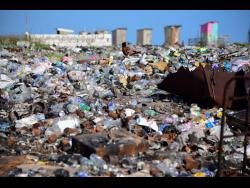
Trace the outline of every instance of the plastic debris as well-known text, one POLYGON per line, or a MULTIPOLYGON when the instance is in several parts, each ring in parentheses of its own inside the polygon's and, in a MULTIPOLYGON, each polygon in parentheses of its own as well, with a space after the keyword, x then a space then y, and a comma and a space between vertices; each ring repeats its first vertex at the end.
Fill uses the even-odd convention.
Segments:
MULTIPOLYGON (((0 164, 3 176, 30 177, 50 176, 65 177, 90 177, 95 176, 136 177, 158 177, 162 176, 181 177, 214 177, 218 169, 217 164, 218 144, 220 136, 221 122, 223 111, 221 107, 221 90, 223 83, 233 75, 240 74, 249 75, 249 51, 243 47, 232 44, 223 48, 184 46, 180 47, 142 46, 128 45, 124 43, 122 47, 91 47, 87 48, 79 46, 64 48, 52 46, 37 50, 32 42, 28 45, 23 42, 19 42, 16 48, 22 51, 2 47, 0 54, 0 146, 1 160, 0 164), (219 87, 217 82, 223 82, 219 87), (167 86, 170 90, 164 91, 167 86)), ((230 169, 241 167, 243 159, 243 139, 239 138, 226 138, 223 148, 225 152, 224 163, 230 169)), ((226 121, 225 135, 232 135, 239 130, 234 130, 235 126, 231 126, 231 119, 227 114, 226 121)), ((240 88, 245 90, 248 83, 244 83, 240 88)), ((235 115, 238 111, 232 111, 231 116, 235 115)), ((249 155, 249 146, 246 153, 249 155)), ((234 106, 228 102, 229 107, 234 106)), ((230 96, 235 93, 229 92, 230 96)))

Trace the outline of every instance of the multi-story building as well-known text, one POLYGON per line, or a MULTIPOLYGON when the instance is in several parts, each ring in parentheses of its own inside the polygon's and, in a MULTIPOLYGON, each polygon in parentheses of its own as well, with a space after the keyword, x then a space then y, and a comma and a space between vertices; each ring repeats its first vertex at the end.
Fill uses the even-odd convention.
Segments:
POLYGON ((202 45, 212 47, 212 46, 216 47, 218 43, 218 22, 211 21, 207 23, 201 25, 201 41, 202 45))
POLYGON ((150 28, 143 28, 145 29, 141 29, 137 30, 137 45, 151 45, 152 41, 152 29, 150 28))
POLYGON ((180 25, 172 25, 164 27, 165 38, 165 42, 164 45, 172 46, 178 44, 180 44, 180 30, 182 26, 180 25))
POLYGON ((114 46, 122 46, 120 45, 124 42, 126 42, 127 30, 127 28, 118 28, 112 31, 112 42, 114 46))

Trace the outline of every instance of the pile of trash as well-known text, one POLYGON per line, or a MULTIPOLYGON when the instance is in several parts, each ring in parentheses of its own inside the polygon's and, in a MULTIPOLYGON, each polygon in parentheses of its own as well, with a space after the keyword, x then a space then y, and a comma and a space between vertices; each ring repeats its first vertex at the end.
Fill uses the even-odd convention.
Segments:
MULTIPOLYGON (((231 45, 224 49, 212 48, 183 47, 178 49, 170 48, 166 49, 158 46, 133 46, 134 50, 127 48, 86 48, 68 49, 54 48, 41 50, 27 49, 13 52, 3 49, 0 53, 0 148, 1 157, 0 168, 2 176, 30 177, 35 176, 60 176, 64 177, 73 176, 80 177, 101 176, 126 177, 134 176, 159 177, 164 176, 179 177, 183 176, 192 177, 214 177, 217 171, 218 142, 220 137, 220 126, 223 108, 216 105, 211 108, 205 107, 193 102, 187 101, 178 96, 159 89, 158 85, 168 76, 177 72, 181 67, 193 71, 200 66, 210 65, 215 69, 220 67, 229 72, 250 71, 250 53, 247 48, 231 45)), ((244 156, 233 151, 243 152, 242 146, 243 138, 231 138, 226 140, 224 151, 226 151, 225 164, 235 167, 240 166, 244 156)), ((231 131, 227 125, 225 135, 232 135, 231 131)))

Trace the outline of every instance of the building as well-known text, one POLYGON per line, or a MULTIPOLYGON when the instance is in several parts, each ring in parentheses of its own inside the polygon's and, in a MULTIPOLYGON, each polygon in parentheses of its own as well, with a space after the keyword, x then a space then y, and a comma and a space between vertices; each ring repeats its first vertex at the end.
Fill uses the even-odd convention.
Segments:
MULTIPOLYGON (((219 47, 223 47, 228 45, 229 44, 230 36, 228 35, 224 35, 222 36, 218 36, 217 45, 219 47)), ((188 45, 191 46, 201 46, 202 43, 202 39, 197 37, 198 38, 189 38, 188 41, 188 45)))
POLYGON ((164 45, 171 46, 178 44, 180 44, 180 30, 182 26, 180 25, 172 25, 164 27, 165 41, 164 45))
POLYGON ((228 45, 229 43, 230 38, 229 35, 223 35, 225 36, 220 36, 218 37, 217 46, 219 47, 223 47, 228 45))
POLYGON ((95 47, 112 46, 112 35, 107 31, 101 30, 103 31, 97 31, 93 33, 89 32, 80 32, 80 34, 44 34, 46 35, 40 34, 34 34, 30 35, 30 39, 35 42, 38 42, 50 45, 55 45, 59 47, 91 47, 89 46, 95 47))
POLYGON ((188 41, 188 45, 191 46, 200 46, 200 42, 201 42, 200 38, 189 38, 188 41))
POLYGON ((152 43, 152 29, 150 28, 143 28, 145 29, 141 29, 137 30, 137 45, 151 45, 152 43))
POLYGON ((248 37, 248 43, 250 43, 250 30, 249 28, 248 37))
POLYGON ((207 23, 201 25, 201 42, 203 46, 214 47, 212 46, 216 47, 218 42, 218 22, 211 21, 207 23))
POLYGON ((85 35, 89 33, 85 31, 81 31, 80 30, 79 35, 85 35))
POLYGON ((114 46, 119 46, 124 42, 126 42, 127 28, 118 28, 112 31, 112 42, 114 46))
POLYGON ((75 32, 72 30, 60 28, 57 28, 57 34, 66 35, 67 34, 71 34, 75 32))

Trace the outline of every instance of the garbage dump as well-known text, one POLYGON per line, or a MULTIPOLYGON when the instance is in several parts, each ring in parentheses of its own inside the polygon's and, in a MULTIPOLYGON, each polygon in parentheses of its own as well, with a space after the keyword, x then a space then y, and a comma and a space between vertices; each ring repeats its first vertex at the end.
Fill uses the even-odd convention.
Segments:
MULTIPOLYGON (((220 133, 220 126, 223 109, 221 107, 223 84, 234 74, 249 74, 250 66, 250 55, 248 49, 235 45, 230 45, 224 48, 185 47, 177 48, 165 48, 158 46, 128 46, 124 43, 121 49, 111 47, 91 48, 58 48, 34 49, 31 44, 27 48, 17 47, 17 51, 12 51, 2 48, 0 52, 0 159, 0 176, 23 177, 46 177, 50 176, 63 177, 167 177, 215 177, 218 168, 217 164, 218 144, 220 133), (214 102, 212 106, 206 106, 206 101, 214 102)), ((243 159, 242 138, 231 138, 225 140, 224 151, 226 155, 223 164, 228 166, 228 171, 240 166, 243 159)), ((236 92, 247 92, 250 83, 240 83, 241 85, 233 84, 230 95, 236 92)), ((233 135, 230 126, 226 125, 225 135, 233 135)), ((228 107, 233 107, 233 103, 227 103, 228 107)), ((243 107, 237 102, 236 107, 243 107)))
MULTIPOLYGON (((244 75, 249 77, 250 76, 249 72, 246 72, 240 69, 236 69, 240 71, 232 72, 225 70, 221 67, 214 68, 213 65, 206 65, 206 67, 202 67, 202 64, 193 71, 188 70, 183 67, 180 68, 177 73, 172 74, 165 78, 163 82, 159 84, 159 88, 161 88, 169 92, 181 95, 188 98, 195 99, 198 101, 206 102, 210 102, 214 101, 217 104, 221 106, 223 105, 223 93, 227 82, 231 79, 236 76, 244 75)), ((246 95, 247 91, 249 87, 249 82, 239 81, 238 80, 233 82, 230 86, 229 90, 227 93, 226 97, 231 96, 241 96, 246 95)), ((241 109, 246 108, 247 101, 243 99, 242 100, 235 102, 227 100, 225 106, 232 109, 236 109, 240 110, 241 109)), ((250 61, 250 56, 247 60, 250 61)))

